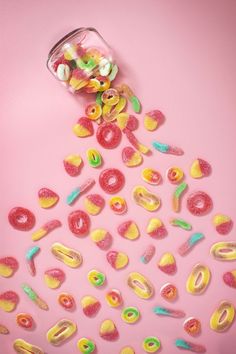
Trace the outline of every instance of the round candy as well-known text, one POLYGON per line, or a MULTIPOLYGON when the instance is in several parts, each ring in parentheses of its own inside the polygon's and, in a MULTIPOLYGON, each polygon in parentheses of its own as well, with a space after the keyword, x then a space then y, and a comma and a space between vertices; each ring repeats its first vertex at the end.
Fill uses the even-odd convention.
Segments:
POLYGON ((90 224, 90 219, 88 215, 88 214, 81 210, 78 210, 71 212, 68 217, 68 224, 70 229, 72 233, 78 236, 84 236, 89 232, 90 224))
POLYGON ((72 268, 75 268, 80 267, 83 261, 82 255, 77 251, 71 248, 69 248, 64 245, 60 243, 54 243, 51 248, 51 251, 54 256, 68 266, 72 268))
POLYGON ((7 278, 7 277, 11 277, 15 272, 18 268, 18 261, 13 257, 5 257, 0 259, 0 275, 7 278))
POLYGON ((105 204, 105 200, 104 199, 101 195, 97 194, 90 194, 85 197, 84 202, 85 210, 91 215, 96 215, 100 213, 103 208, 105 204))
POLYGON ((224 273, 223 277, 224 283, 225 281, 225 284, 231 287, 236 289, 236 270, 231 270, 233 271, 229 271, 225 273, 224 273))
POLYGON ((123 237, 130 240, 134 240, 137 239, 140 235, 140 233, 137 225, 134 221, 130 220, 128 221, 126 221, 119 225, 117 229, 118 233, 123 237))
POLYGON ((78 155, 68 155, 64 160, 63 159, 64 167, 67 173, 71 176, 76 176, 80 173, 81 169, 81 168, 83 164, 82 158, 78 155))
POLYGON ((92 240, 100 249, 105 250, 106 250, 111 246, 112 242, 112 237, 110 233, 107 230, 103 229, 94 229, 90 234, 90 236, 92 240))
POLYGON ((201 191, 196 191, 198 192, 194 192, 188 196, 187 201, 187 207, 190 213, 194 214, 192 215, 200 216, 204 215, 209 212, 212 208, 213 204, 211 197, 206 193, 201 191))
POLYGON ((98 76, 95 78, 99 81, 100 85, 99 91, 102 92, 107 90, 108 88, 109 90, 110 85, 110 81, 108 77, 104 76, 98 76))
POLYGON ((89 354, 94 352, 96 348, 95 343, 91 340, 87 338, 80 338, 77 343, 77 347, 81 353, 85 354, 89 354))
POLYGON ((74 126, 73 129, 74 134, 78 137, 82 137, 80 138, 87 137, 93 135, 94 131, 93 125, 91 121, 91 120, 86 117, 80 117, 77 122, 74 126))
POLYGON ((182 170, 183 169, 181 169, 177 167, 172 167, 168 169, 167 173, 167 177, 170 183, 175 184, 176 184, 180 183, 183 179, 184 178, 184 174, 182 170))
POLYGON ((128 256, 124 253, 116 251, 109 251, 107 254, 107 260, 113 268, 117 270, 122 269, 128 264, 129 260, 128 256))
POLYGON ((194 295, 202 294, 206 289, 209 283, 211 276, 210 269, 206 266, 201 264, 197 264, 193 267, 192 271, 189 276, 186 283, 186 290, 190 293, 194 295))
POLYGON ((50 269, 44 272, 44 279, 46 284, 49 288, 54 289, 59 288, 64 281, 65 279, 65 273, 61 269, 55 268, 54 269, 50 269))
POLYGON ((106 294, 105 298, 109 306, 113 307, 115 308, 120 306, 121 304, 122 306, 123 300, 120 291, 116 289, 110 289, 106 294))
POLYGON ((154 353, 158 351, 160 348, 160 344, 161 346, 159 339, 156 337, 147 337, 143 340, 142 347, 146 353, 154 353))
POLYGON ((122 189, 125 182, 125 178, 123 174, 120 170, 113 168, 109 168, 102 171, 99 176, 99 183, 101 187, 106 193, 113 194, 118 192, 122 189))
POLYGON ((232 242, 228 241, 230 242, 218 242, 214 244, 213 245, 210 250, 210 254, 217 260, 222 261, 231 261, 236 260, 236 242, 232 242))
POLYGON ((176 286, 170 283, 166 283, 166 284, 162 286, 160 290, 160 294, 165 300, 169 301, 173 301, 177 298, 178 292, 176 286))
POLYGON ((101 308, 101 304, 95 297, 91 296, 85 296, 81 299, 81 303, 84 314, 88 317, 92 317, 96 315, 100 309, 101 308))
POLYGON ((198 335, 201 331, 201 322, 197 319, 193 317, 187 318, 184 322, 183 326, 185 331, 190 335, 194 336, 198 335))
POLYGON ((145 114, 144 121, 144 127, 149 131, 153 131, 158 128, 160 124, 164 121, 164 116, 162 112, 158 110, 153 110, 145 114))
POLYGON ((129 346, 125 346, 127 347, 122 348, 119 354, 135 354, 135 352, 133 348, 129 346))
POLYGON ((176 272, 177 268, 175 259, 172 253, 164 253, 158 263, 158 268, 162 271, 167 274, 172 275, 176 272))
POLYGON ((116 148, 119 144, 121 140, 121 131, 119 127, 112 123, 103 123, 98 127, 96 135, 98 143, 103 147, 107 149, 111 149, 116 148))
POLYGON ((16 315, 16 321, 19 326, 24 328, 27 329, 31 329, 33 326, 34 322, 32 316, 26 313, 20 313, 16 315))
POLYGON ((76 332, 77 328, 77 327, 75 323, 71 321, 66 319, 61 319, 63 320, 58 321, 55 325, 48 330, 47 335, 47 339, 49 343, 55 346, 59 346, 67 340, 76 332))
POLYGON ((116 105, 119 101, 120 97, 118 91, 115 89, 111 88, 105 91, 104 91, 101 97, 103 103, 107 105, 112 106, 116 105))
POLYGON ((227 301, 222 301, 213 313, 210 319, 210 325, 211 329, 217 332, 223 332, 229 329, 231 326, 233 322, 235 315, 235 310, 234 306, 231 302, 227 301))
POLYGON ((97 120, 102 114, 102 109, 100 105, 96 103, 92 103, 88 105, 85 110, 85 113, 88 118, 92 120, 97 120))
POLYGON ((119 335, 118 331, 113 321, 111 320, 106 320, 101 323, 99 333, 101 337, 102 338, 106 340, 111 341, 118 339, 119 335))
POLYGON ((21 207, 16 207, 12 209, 11 209, 8 215, 8 218, 9 222, 13 227, 14 228, 21 231, 28 231, 33 228, 33 227, 35 223, 35 217, 33 213, 29 210, 25 208, 21 207))
POLYGON ((135 307, 127 307, 122 310, 121 317, 124 322, 131 324, 135 323, 139 320, 140 314, 139 310, 135 307))
POLYGON ((159 239, 164 237, 167 235, 167 231, 164 224, 163 223, 160 219, 156 218, 153 218, 149 220, 148 225, 146 229, 147 234, 153 238, 155 238, 159 239))
POLYGON ((114 211, 115 214, 122 214, 126 212, 127 210, 127 206, 126 202, 124 198, 119 196, 115 196, 110 199, 109 204, 110 208, 114 211))
POLYGON ((213 217, 213 223, 215 227, 217 232, 222 235, 226 235, 227 234, 231 231, 233 224, 233 223, 230 217, 227 216, 222 214, 218 214, 213 217))
POLYGON ((93 269, 93 270, 90 271, 87 276, 88 280, 92 286, 98 287, 102 286, 105 282, 106 278, 104 273, 98 271, 93 269))
POLYGON ((198 158, 193 162, 191 166, 190 173, 191 177, 196 178, 200 178, 204 177, 209 176, 211 172, 211 168, 210 164, 206 161, 202 159, 198 158))
POLYGON ((134 148, 132 147, 124 147, 122 151, 122 160, 127 167, 133 167, 137 166, 141 164, 143 160, 142 156, 139 151, 134 150, 134 148))
POLYGON ((50 208, 55 205, 56 205, 59 200, 59 196, 53 191, 47 188, 41 188, 38 192, 39 204, 41 207, 46 209, 50 208))
POLYGON ((155 211, 160 208, 161 203, 160 198, 147 190, 145 187, 141 186, 136 186, 133 190, 132 192, 134 201, 140 206, 149 211, 155 211))
POLYGON ((73 309, 75 306, 75 301, 73 296, 67 293, 61 293, 58 297, 58 302, 64 309, 69 310, 73 309))
POLYGON ((162 180, 161 174, 157 171, 153 169, 149 168, 146 168, 142 170, 142 179, 146 182, 153 185, 159 185, 162 180))
POLYGON ((19 301, 19 296, 13 291, 7 291, 5 292, 0 294, 0 308, 6 312, 10 312, 14 310, 15 310, 16 307, 19 301))
POLYGON ((98 150, 94 149, 88 149, 86 152, 87 158, 90 166, 95 168, 101 166, 102 162, 102 157, 98 150))
POLYGON ((129 274, 127 282, 128 286, 132 289, 137 296, 143 299, 148 299, 152 297, 154 293, 154 288, 152 284, 146 277, 141 274, 137 272, 133 272, 129 274))

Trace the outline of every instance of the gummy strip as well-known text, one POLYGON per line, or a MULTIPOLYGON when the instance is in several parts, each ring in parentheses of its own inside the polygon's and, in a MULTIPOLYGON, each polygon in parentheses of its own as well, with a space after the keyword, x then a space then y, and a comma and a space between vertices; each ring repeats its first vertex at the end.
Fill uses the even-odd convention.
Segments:
POLYGON ((39 230, 35 231, 32 235, 32 239, 33 241, 37 241, 44 237, 45 236, 50 232, 54 230, 56 228, 61 226, 62 225, 60 221, 56 219, 54 219, 44 224, 39 230))
POLYGON ((44 310, 48 310, 49 308, 46 302, 40 298, 36 292, 29 286, 27 284, 23 284, 22 287, 23 290, 30 300, 32 300, 40 309, 44 310))
POLYGON ((193 247, 203 239, 206 237, 201 233, 195 233, 189 237, 186 242, 185 242, 179 247, 178 252, 181 256, 187 255, 186 254, 190 251, 191 251, 193 247))
POLYGON ((192 229, 192 225, 187 222, 186 221, 181 219, 176 219, 174 218, 170 220, 170 224, 173 226, 176 226, 181 228, 185 230, 190 230, 192 229))
POLYGON ((158 306, 157 306, 153 308, 153 312, 157 315, 162 316, 167 316, 175 318, 181 318, 185 316, 185 312, 184 312, 180 310, 173 310, 171 309, 158 306))
POLYGON ((33 246, 28 250, 26 254, 26 258, 28 269, 31 275, 34 276, 36 274, 36 270, 34 261, 34 257, 37 255, 40 250, 40 247, 36 246, 33 246))
POLYGON ((172 200, 172 207, 174 212, 179 212, 180 210, 180 202, 182 195, 187 188, 188 187, 187 183, 183 182, 182 182, 176 189, 173 195, 172 200))
POLYGON ((86 191, 95 184, 95 180, 91 178, 90 178, 83 183, 83 184, 72 191, 67 198, 67 204, 70 205, 84 192, 86 191))
POLYGON ((159 141, 154 141, 152 144, 152 145, 156 150, 160 152, 165 153, 171 154, 179 156, 184 154, 183 150, 180 148, 163 143, 157 142, 159 141))
POLYGON ((178 348, 187 350, 198 353, 204 353, 206 352, 206 348, 204 346, 197 344, 192 343, 184 340, 185 339, 176 339, 175 342, 176 347, 178 348))

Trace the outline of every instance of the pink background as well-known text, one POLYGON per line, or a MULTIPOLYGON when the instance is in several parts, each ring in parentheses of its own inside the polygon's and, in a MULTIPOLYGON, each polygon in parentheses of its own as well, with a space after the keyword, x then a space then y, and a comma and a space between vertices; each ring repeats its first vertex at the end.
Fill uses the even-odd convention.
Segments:
MULTIPOLYGON (((214 213, 221 212, 234 218, 236 193, 235 180, 235 113, 236 109, 235 84, 235 23, 236 1, 188 1, 102 1, 49 1, 9 0, 1 3, 2 40, 1 45, 1 139, 0 143, 1 159, 1 256, 14 256, 20 261, 20 268, 12 278, 0 280, 1 291, 16 290, 20 296, 20 303, 13 313, 1 312, 1 322, 9 327, 11 334, 0 338, 1 353, 13 354, 12 343, 15 338, 22 338, 42 347, 47 354, 60 353, 77 353, 76 342, 81 336, 87 336, 95 340, 99 354, 117 353, 125 345, 132 345, 138 354, 143 353, 141 343, 144 336, 155 335, 161 340, 163 354, 174 354, 180 352, 172 345, 177 337, 206 345, 208 354, 234 354, 236 345, 235 324, 224 334, 218 334, 209 329, 209 318, 220 300, 227 299, 235 302, 235 290, 226 286, 221 279, 223 273, 236 267, 235 262, 217 262, 209 256, 210 245, 224 238, 216 233, 211 223, 214 213), (140 115, 140 127, 136 134, 148 146, 154 138, 182 147, 186 154, 182 157, 166 156, 155 151, 151 157, 145 157, 143 165, 134 169, 127 169, 121 162, 121 148, 129 145, 124 136, 119 148, 113 151, 106 151, 99 146, 93 137, 82 141, 75 137, 70 129, 83 112, 83 105, 58 84, 46 68, 47 55, 52 45, 63 35, 73 29, 82 26, 94 26, 115 50, 123 81, 130 83, 143 105, 143 112, 156 108, 162 110, 166 116, 166 123, 154 134, 145 131, 142 122, 143 114, 140 115), (66 219, 70 211, 83 207, 83 196, 72 208, 66 205, 65 198, 72 189, 93 173, 96 178, 101 170, 94 170, 85 163, 82 173, 78 178, 72 178, 65 173, 62 161, 67 154, 79 152, 85 161, 85 152, 88 147, 99 148, 105 161, 104 167, 119 166, 126 175, 126 186, 120 194, 126 196, 129 209, 125 216, 116 216, 106 207, 100 215, 92 218, 92 228, 103 227, 108 229, 114 237, 113 249, 128 252, 130 259, 129 267, 120 271, 114 271, 107 263, 104 252, 98 249, 89 238, 79 239, 72 235, 68 228, 66 219), (150 214, 131 202, 130 189, 137 184, 144 184, 139 174, 144 166, 158 169, 164 177, 167 168, 176 164, 185 170, 190 191, 200 189, 208 192, 214 199, 214 209, 208 216, 197 218, 189 214, 184 205, 181 216, 193 224, 193 231, 202 231, 206 237, 187 257, 180 257, 175 250, 190 234, 168 225, 168 220, 172 215, 170 201, 173 188, 166 180, 161 186, 148 188, 162 197, 163 205, 158 213, 150 214), (7 223, 8 210, 18 205, 30 208, 37 217, 36 229, 52 218, 58 218, 64 223, 62 227, 40 241, 41 253, 36 259, 37 275, 34 279, 28 274, 24 259, 26 250, 32 245, 30 232, 18 232, 7 223), (190 338, 184 331, 182 326, 183 320, 157 317, 152 312, 153 305, 159 305, 185 310, 188 316, 196 316, 202 321, 202 335, 195 339, 190 338), (136 306, 141 310, 142 319, 136 325, 127 325, 120 319, 120 310, 109 308, 104 299, 105 290, 113 287, 120 289, 124 297, 126 306, 136 306), (155 256, 149 265, 143 265, 138 259, 148 243, 152 242, 145 232, 147 221, 155 215, 159 216, 168 227, 169 236, 160 241, 153 241, 157 248, 155 256), (185 291, 185 282, 192 268, 198 261, 210 266, 212 274, 210 286, 203 295, 194 297, 185 291), (69 341, 58 349, 47 343, 45 335, 47 330, 63 317, 75 320, 78 326, 78 333, 69 341), (80 269, 71 270, 51 256, 50 247, 56 240, 81 251, 85 261, 80 269), (125 285, 129 271, 139 271, 150 278, 155 285, 156 294, 152 300, 146 301, 140 299, 125 285), (210 177, 199 181, 191 179, 188 172, 191 162, 197 157, 203 157, 211 163, 214 172, 210 177), (59 267, 66 272, 67 279, 59 290, 50 290, 43 282, 43 272, 50 267, 59 267), (135 242, 123 239, 115 231, 119 223, 129 219, 136 219, 142 236, 135 242), (49 210, 43 210, 38 206, 37 191, 43 186, 57 191, 61 198, 57 206, 49 210), (79 301, 81 297, 90 294, 95 296, 102 302, 102 308, 94 319, 84 317, 79 301), (24 282, 28 282, 49 303, 50 311, 42 311, 29 301, 19 287, 24 282), (161 255, 168 250, 176 255, 178 273, 171 277, 158 270, 156 264, 161 255), (121 337, 115 342, 106 342, 98 336, 100 322, 107 318, 115 321, 121 337), (105 289, 95 289, 86 281, 86 273, 93 268, 97 268, 106 273, 108 282, 105 289), (170 281, 177 285, 180 297, 172 306, 159 297, 160 286, 170 281), (62 291, 69 291, 76 297, 77 309, 72 313, 66 313, 56 302, 57 295, 62 291), (29 333, 15 325, 15 315, 20 312, 29 312, 36 321, 37 328, 29 333)), ((92 192, 100 193, 109 200, 97 183, 92 192)), ((235 240, 235 229, 223 239, 235 240)))

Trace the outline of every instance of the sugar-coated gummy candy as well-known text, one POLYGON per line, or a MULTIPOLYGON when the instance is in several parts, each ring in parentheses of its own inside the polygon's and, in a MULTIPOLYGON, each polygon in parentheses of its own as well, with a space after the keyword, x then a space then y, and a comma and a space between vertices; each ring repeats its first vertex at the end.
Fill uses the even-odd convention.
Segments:
POLYGON ((91 195, 87 195, 84 200, 85 211, 91 215, 96 215, 100 213, 103 208, 105 204, 105 200, 104 199, 101 195, 97 194, 89 194, 91 195))
POLYGON ((225 300, 223 302, 222 300, 213 313, 210 319, 210 325, 211 329, 217 332, 223 332, 228 330, 231 326, 234 320, 235 314, 235 309, 234 304, 230 302, 225 300))
POLYGON ((138 238, 140 235, 140 233, 137 224, 133 221, 131 219, 120 224, 117 229, 118 233, 123 237, 130 240, 134 240, 138 238))
POLYGON ((138 119, 133 115, 128 114, 123 112, 123 113, 118 114, 116 117, 116 123, 121 130, 125 132, 127 128, 129 131, 133 131, 137 129, 138 127, 138 119))
POLYGON ((72 310, 75 306, 75 302, 74 298, 71 294, 65 293, 60 293, 58 297, 58 303, 66 310, 72 310))
POLYGON ((193 268, 187 280, 186 285, 186 290, 193 295, 198 295, 203 293, 206 289, 209 283, 211 278, 211 274, 210 269, 206 266, 202 264, 198 263, 193 268))
POLYGON ((165 153, 179 156, 184 154, 183 150, 181 148, 174 146, 163 143, 156 141, 155 140, 152 144, 153 147, 158 151, 162 153, 165 153))
POLYGON ((157 306, 153 308, 153 311, 156 315, 161 316, 166 316, 176 318, 182 318, 186 316, 185 312, 181 310, 172 309, 160 306, 157 306))
POLYGON ((101 166, 102 162, 102 157, 99 151, 95 149, 88 149, 86 152, 86 157, 87 155, 88 162, 90 166, 96 168, 100 166, 101 166))
POLYGON ((28 270, 31 275, 34 276, 36 275, 36 271, 35 260, 36 255, 40 252, 40 247, 38 246, 33 246, 28 249, 26 253, 26 261, 28 270))
POLYGON ((182 228, 180 229, 186 230, 188 231, 192 229, 192 225, 186 221, 182 219, 176 218, 172 218, 171 220, 170 218, 170 223, 172 226, 176 226, 182 228))
POLYGON ((141 186, 136 186, 133 190, 132 192, 133 198, 136 203, 137 204, 147 210, 153 212, 151 211, 155 211, 160 208, 161 202, 161 201, 159 197, 152 193, 148 191, 145 187, 141 186))
POLYGON ((154 287, 147 277, 138 272, 132 272, 130 273, 129 273, 127 281, 128 286, 132 289, 137 296, 143 299, 147 299, 151 298, 154 294, 154 287))
POLYGON ((231 230, 233 226, 233 223, 230 217, 222 214, 216 214, 213 218, 213 225, 214 225, 216 230, 220 235, 224 235, 228 234, 231 230))
POLYGON ((20 354, 25 353, 43 354, 45 354, 45 352, 39 347, 26 341, 22 339, 18 338, 19 339, 14 340, 13 344, 13 348, 15 351, 15 352, 20 354))
POLYGON ((181 206, 181 201, 184 193, 187 189, 188 187, 187 183, 183 182, 177 186, 173 194, 172 199, 172 208, 175 213, 180 212, 181 206))
POLYGON ((5 335, 9 334, 11 332, 9 330, 5 325, 1 324, 0 325, 0 334, 5 335))
POLYGON ((178 253, 182 256, 183 256, 190 252, 195 246, 197 244, 206 237, 201 233, 195 233, 191 235, 184 243, 180 245, 178 249, 178 253))
POLYGON ((102 228, 98 229, 94 229, 96 230, 91 231, 90 236, 91 239, 100 249, 105 250, 109 249, 112 243, 112 241, 113 239, 111 234, 106 230, 102 228))
POLYGON ((162 179, 162 177, 160 173, 156 170, 150 168, 146 168, 142 170, 141 176, 144 181, 152 185, 157 185, 161 183, 162 179))
POLYGON ((49 308, 47 303, 39 296, 37 292, 32 289, 28 284, 22 284, 22 289, 29 299, 33 302, 42 310, 43 310, 47 311, 49 308))
POLYGON ((99 333, 101 338, 102 338, 109 341, 117 340, 119 336, 119 333, 114 322, 112 320, 106 319, 108 320, 105 320, 101 323, 99 333))
POLYGON ((122 320, 127 323, 130 324, 136 323, 139 319, 140 318, 140 314, 139 310, 135 307, 127 307, 122 310, 121 315, 122 320))
POLYGON ((160 341, 157 337, 151 336, 143 339, 142 346, 143 350, 147 353, 155 353, 159 350, 161 346, 161 342, 160 341))
POLYGON ((186 350, 197 353, 204 353, 206 352, 206 348, 202 345, 193 343, 185 340, 183 339, 176 339, 175 341, 175 345, 177 348, 186 350))
POLYGON ((74 234, 80 237, 87 235, 89 231, 90 225, 90 219, 87 213, 81 210, 78 210, 71 212, 68 217, 68 222, 69 228, 73 234, 74 234))
POLYGON ((52 220, 51 220, 42 225, 40 228, 32 233, 32 237, 31 237, 33 241, 37 241, 44 237, 49 233, 62 225, 60 221, 61 220, 54 219, 52 220))
POLYGON ((163 123, 164 119, 164 116, 162 112, 158 110, 152 110, 145 114, 144 119, 144 126, 148 131, 152 131, 156 130, 159 126, 159 125, 163 123))
POLYGON ((95 102, 96 103, 90 103, 90 104, 86 106, 85 111, 86 116, 90 119, 92 120, 96 120, 101 117, 102 113, 102 109, 100 105, 95 102))
POLYGON ((97 287, 103 286, 106 280, 106 278, 105 274, 95 269, 94 269, 90 271, 87 276, 89 283, 94 286, 97 287))
POLYGON ((21 207, 16 207, 12 209, 11 209, 8 215, 8 220, 12 227, 20 231, 28 231, 33 228, 33 227, 35 224, 35 217, 33 213, 28 209, 21 207))
POLYGON ((213 203, 211 197, 206 193, 202 191, 197 191, 190 194, 187 199, 187 208, 191 214, 195 215, 196 216, 202 216, 208 213, 212 209, 213 203))
POLYGON ((123 97, 120 97, 119 102, 114 106, 108 105, 106 104, 103 106, 102 113, 103 120, 107 123, 114 122, 115 120, 118 122, 122 122, 120 121, 124 120, 124 123, 120 125, 121 124, 115 124, 122 130, 123 130, 123 126, 128 119, 129 118, 129 114, 125 112, 122 112, 124 109, 126 105, 127 100, 123 97))
POLYGON ((190 170, 190 174, 192 178, 196 178, 196 179, 209 176, 211 172, 211 168, 210 164, 206 161, 200 158, 199 158, 195 160, 194 161, 191 166, 190 170))
POLYGON ((127 128, 125 128, 124 132, 131 145, 141 153, 144 154, 148 154, 150 151, 150 149, 146 146, 139 142, 139 141, 133 133, 132 131, 127 128))
POLYGON ((148 223, 146 230, 147 234, 153 238, 159 239, 164 237, 167 236, 167 230, 165 226, 162 221, 158 218, 151 218, 148 223))
POLYGON ((88 189, 92 188, 95 183, 95 179, 91 178, 88 178, 80 185, 71 191, 69 195, 67 196, 66 201, 68 205, 70 205, 74 203, 83 193, 87 192, 88 189))
POLYGON ((229 286, 236 289, 236 268, 235 270, 229 271, 224 273, 223 276, 224 283, 229 286))
POLYGON ((172 253, 166 252, 161 257, 158 263, 158 268, 165 273, 171 275, 175 273, 176 273, 177 269, 176 262, 174 255, 172 253))
POLYGON ((176 286, 170 283, 167 283, 163 285, 160 290, 160 294, 165 300, 169 301, 173 301, 177 298, 178 294, 178 291, 176 286))
POLYGON ((128 258, 127 254, 120 252, 112 250, 113 251, 109 251, 106 256, 107 260, 112 267, 113 268, 117 270, 122 269, 127 266, 128 262, 129 262, 129 258, 128 258))
POLYGON ((123 173, 119 170, 115 168, 109 168, 102 171, 99 176, 99 183, 101 187, 106 193, 110 194, 114 194, 120 191, 123 187, 125 182, 125 178, 123 173))
POLYGON ((201 330, 201 323, 197 318, 191 317, 187 319, 184 322, 183 326, 185 331, 190 335, 195 336, 199 334, 200 334, 201 330))
POLYGON ((117 65, 115 64, 113 64, 112 67, 111 71, 108 77, 109 77, 110 81, 113 81, 116 77, 118 73, 119 70, 117 65))
POLYGON ((135 151, 132 147, 124 147, 122 151, 122 160, 127 167, 133 167, 137 166, 141 164, 143 160, 142 156, 139 151, 135 151))
POLYGON ((77 343, 77 347, 81 353, 88 354, 93 353, 95 351, 96 347, 95 342, 90 339, 83 337, 84 338, 80 338, 77 343))
POLYGON ((120 96, 117 90, 113 88, 110 88, 102 93, 101 99, 104 104, 112 106, 116 105, 119 102, 120 96))
POLYGON ((14 311, 19 301, 19 297, 17 293, 13 291, 7 291, 3 293, 0 293, 0 308, 6 312, 10 312, 14 311))
POLYGON ((47 188, 41 188, 38 192, 38 198, 40 207, 47 209, 52 207, 57 204, 58 200, 59 202, 59 198, 58 194, 51 190, 47 188))
POLYGON ((135 354, 135 350, 131 347, 129 346, 125 346, 127 347, 123 347, 119 353, 120 354, 135 354))
POLYGON ((46 335, 49 343, 55 346, 58 346, 62 344, 70 338, 77 330, 77 325, 73 322, 71 320, 65 319, 61 319, 63 320, 58 321, 54 326, 49 329, 46 335))
POLYGON ((44 274, 44 279, 46 284, 49 288, 54 289, 59 288, 61 285, 65 280, 65 275, 64 271, 58 268, 54 268, 52 269, 48 269, 44 274))
POLYGON ((12 276, 17 270, 19 265, 17 260, 16 259, 16 258, 8 256, 9 257, 4 257, 0 259, 0 276, 7 278, 12 276))
POLYGON ((67 247, 63 244, 56 242, 58 243, 54 243, 51 247, 51 251, 54 256, 60 261, 72 268, 76 268, 82 265, 83 260, 82 256, 79 251, 67 247))
POLYGON ((83 167, 83 162, 81 157, 80 155, 72 154, 64 158, 63 162, 65 170, 69 175, 73 177, 78 175, 81 171, 82 165, 83 167))
POLYGON ((156 249, 154 245, 148 245, 145 249, 145 250, 141 256, 140 259, 142 263, 146 264, 150 262, 153 257, 155 253, 155 251, 156 249))
POLYGON ((178 167, 172 167, 167 170, 167 177, 170 183, 174 184, 178 184, 179 183, 183 180, 184 177, 184 173, 182 169, 178 167))
POLYGON ((73 129, 74 134, 78 137, 82 137, 80 138, 87 137, 93 135, 94 131, 93 125, 91 121, 91 120, 86 117, 80 117, 77 122, 74 126, 73 129))
POLYGON ((116 148, 119 144, 121 140, 121 131, 119 127, 113 123, 102 123, 98 128, 96 133, 96 137, 98 142, 103 148, 110 149, 116 148))
POLYGON ((123 299, 121 294, 119 290, 115 289, 110 289, 106 294, 105 298, 107 302, 110 307, 114 307, 115 308, 121 306, 123 303, 123 299))
POLYGON ((96 315, 100 309, 101 308, 101 304, 94 296, 90 296, 84 296, 81 300, 81 304, 83 311, 84 314, 88 317, 92 317, 96 315))
POLYGON ((123 197, 117 196, 113 196, 109 201, 109 205, 112 211, 114 211, 114 213, 119 215, 120 214, 124 214, 127 210, 127 206, 126 201, 123 197))
POLYGON ((19 326, 24 328, 27 329, 31 329, 33 327, 34 323, 34 321, 31 315, 26 313, 20 313, 16 315, 16 322, 19 326))

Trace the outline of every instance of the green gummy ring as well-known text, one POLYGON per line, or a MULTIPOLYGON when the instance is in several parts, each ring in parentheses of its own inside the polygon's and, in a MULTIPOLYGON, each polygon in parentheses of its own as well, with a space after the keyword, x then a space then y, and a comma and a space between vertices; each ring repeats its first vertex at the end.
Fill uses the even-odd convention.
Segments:
POLYGON ((96 67, 96 63, 95 62, 91 57, 87 62, 86 64, 81 58, 78 62, 78 65, 80 69, 85 70, 91 70, 95 68, 96 67))
POLYGON ((95 345, 92 341, 88 341, 86 344, 86 345, 83 346, 83 352, 84 354, 88 354, 93 353, 95 349, 95 345))
POLYGON ((123 320, 127 323, 133 323, 137 322, 140 316, 140 314, 139 310, 135 307, 126 307, 128 308, 123 309, 121 316, 123 320))
POLYGON ((148 353, 154 353, 159 350, 161 344, 158 338, 156 337, 146 337, 143 341, 143 349, 148 353))
MULTIPOLYGON (((105 275, 103 273, 97 272, 96 275, 95 275, 91 278, 93 279, 92 282, 93 285, 98 287, 103 285, 105 281, 105 275)), ((92 272, 94 272, 93 270, 92 272)))

